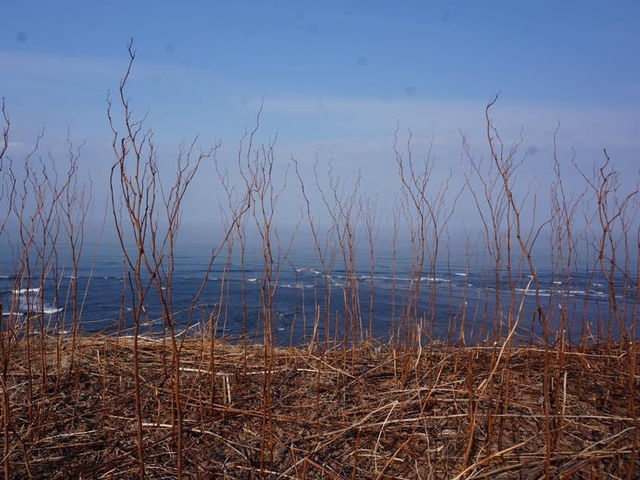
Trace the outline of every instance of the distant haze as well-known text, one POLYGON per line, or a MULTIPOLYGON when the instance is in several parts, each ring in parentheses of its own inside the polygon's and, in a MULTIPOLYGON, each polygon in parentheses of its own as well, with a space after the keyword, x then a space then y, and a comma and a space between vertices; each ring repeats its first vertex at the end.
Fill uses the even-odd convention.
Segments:
MULTIPOLYGON (((127 65, 126 43, 132 38, 137 57, 127 89, 135 119, 146 115, 145 127, 152 128, 162 174, 170 178, 179 145, 198 135, 203 149, 221 144, 216 155, 220 168, 228 170, 232 183, 242 186, 236 171, 238 145, 243 133, 254 128, 257 112, 263 107, 256 145, 275 141, 276 179, 282 179, 288 164, 287 185, 277 209, 277 223, 292 228, 301 218, 300 188, 289 162, 294 157, 309 187, 314 185, 313 166, 317 161, 320 181, 326 181, 330 161, 335 175, 349 187, 360 173, 362 193, 377 203, 381 220, 389 226, 400 185, 392 146, 396 129, 402 151, 410 129, 415 162, 431 155, 434 187, 451 173, 451 195, 464 187, 462 136, 467 138, 473 159, 489 163, 484 107, 499 91, 500 97, 491 114, 507 146, 523 137, 516 159, 526 159, 518 171, 517 192, 522 194, 531 186, 539 191, 539 212, 545 212, 549 189, 554 133, 558 128, 557 151, 568 190, 579 192, 584 184, 571 163, 572 158, 588 174, 607 148, 625 189, 637 186, 640 145, 640 68, 638 63, 640 6, 634 2, 602 3, 492 2, 491 7, 473 2, 402 2, 369 2, 359 9, 340 2, 197 2, 184 6, 169 2, 89 4, 82 2, 22 4, 14 1, 4 6, 0 26, 0 95, 5 97, 11 124, 8 155, 19 163, 44 127, 39 155, 65 162, 67 130, 75 145, 85 142, 81 157, 81 176, 91 176, 95 198, 94 229, 101 223, 107 196, 108 173, 114 159, 106 113, 106 94, 118 104, 118 87, 127 65)), ((183 227, 209 236, 223 223, 217 207, 225 202, 211 161, 205 161, 184 202, 183 227)), ((458 203, 452 225, 459 229, 478 227, 476 209, 465 191, 458 203)), ((320 223, 329 221, 317 194, 312 195, 314 214, 320 223)))

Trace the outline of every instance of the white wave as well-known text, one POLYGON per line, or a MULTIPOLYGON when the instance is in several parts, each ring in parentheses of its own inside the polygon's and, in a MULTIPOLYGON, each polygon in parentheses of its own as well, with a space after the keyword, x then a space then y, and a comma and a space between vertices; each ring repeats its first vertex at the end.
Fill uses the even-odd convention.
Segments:
POLYGON ((34 294, 39 292, 40 291, 40 287, 36 287, 34 288, 28 288, 24 289, 12 290, 12 293, 20 295, 30 294, 34 294))
POLYGON ((246 280, 249 282, 256 282, 257 280, 257 278, 250 278, 246 280))
POLYGON ((378 280, 389 281, 393 280, 393 277, 389 276, 381 275, 374 275, 373 278, 374 280, 378 280))
POLYGON ((46 314, 52 314, 60 312, 64 309, 60 308, 50 307, 46 307, 43 309, 43 313, 46 314))
POLYGON ((62 311, 63 309, 44 303, 43 300, 40 287, 30 288, 12 290, 12 292, 17 298, 17 313, 24 314, 24 313, 45 314, 49 315, 62 311))
POLYGON ((455 277, 456 276, 467 277, 468 275, 468 273, 460 272, 454 272, 455 277))
POLYGON ((422 282, 423 281, 435 282, 440 283, 448 283, 451 281, 450 280, 443 278, 434 276, 430 277, 425 276, 421 277, 422 282))
MULTIPOLYGON (((519 288, 514 289, 518 292, 523 293, 527 296, 534 296, 536 295, 536 291, 535 290, 520 288, 519 288)), ((537 295, 542 297, 550 297, 551 295, 550 291, 545 290, 541 290, 537 292, 537 295)))

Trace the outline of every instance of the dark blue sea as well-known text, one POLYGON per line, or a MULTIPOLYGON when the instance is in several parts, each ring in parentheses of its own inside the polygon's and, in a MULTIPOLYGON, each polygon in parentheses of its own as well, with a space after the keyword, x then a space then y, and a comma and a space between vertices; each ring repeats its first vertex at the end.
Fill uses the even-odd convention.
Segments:
MULTIPOLYGON (((607 283, 596 265, 560 275, 549 266, 537 270, 538 289, 527 268, 502 269, 497 273, 489 262, 453 257, 423 269, 416 317, 422 325, 421 332, 429 338, 458 343, 463 333, 466 343, 492 340, 496 327, 503 336, 517 320, 516 335, 522 339, 537 341, 544 334, 538 301, 543 308, 545 322, 555 336, 561 328, 568 340, 576 342, 582 337, 590 341, 602 340, 609 332, 617 338, 622 327, 629 333, 638 303, 637 281, 618 274, 613 285, 607 283)), ((341 255, 323 266, 309 249, 292 251, 274 265, 272 313, 273 331, 278 345, 299 344, 315 339, 339 339, 344 337, 345 297, 353 311, 354 294, 359 312, 355 320, 361 328, 357 335, 367 336, 371 324, 373 336, 383 341, 402 335, 410 292, 415 286, 418 277, 409 260, 380 255, 376 256, 372 273, 370 261, 360 261, 353 276, 348 275, 341 255)), ((4 321, 12 312, 17 323, 28 309, 43 311, 43 326, 52 332, 69 333, 74 306, 73 291, 77 286, 76 308, 82 332, 132 333, 136 292, 128 282, 129 271, 117 248, 104 248, 97 251, 87 250, 75 276, 66 260, 49 261, 43 273, 41 263, 32 260, 28 279, 22 263, 6 258, 1 262, 0 279, 4 321)), ((263 338, 265 271, 262 256, 258 249, 246 251, 244 261, 236 254, 228 257, 222 252, 209 270, 210 250, 198 247, 180 250, 175 256, 175 269, 170 286, 174 318, 179 334, 198 335, 214 324, 217 335, 233 339, 247 338, 260 343, 263 338)), ((157 290, 151 285, 145 298, 140 329, 143 335, 160 334, 166 326, 157 290)))

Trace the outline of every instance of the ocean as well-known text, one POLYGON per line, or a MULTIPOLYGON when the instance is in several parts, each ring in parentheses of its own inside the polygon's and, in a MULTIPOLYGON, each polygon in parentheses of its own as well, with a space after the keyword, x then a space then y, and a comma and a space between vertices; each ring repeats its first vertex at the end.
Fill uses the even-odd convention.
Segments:
MULTIPOLYGON (((497 273, 489 261, 469 260, 458 256, 422 270, 419 294, 415 295, 418 276, 409 259, 377 254, 372 273, 370 263, 362 259, 351 274, 340 256, 323 266, 310 249, 292 251, 275 265, 269 284, 273 292, 270 313, 275 341, 280 346, 328 339, 340 341, 350 337, 373 337, 383 341, 402 338, 407 317, 421 324, 421 333, 430 339, 452 342, 479 342, 492 339, 496 329, 505 336, 517 320, 516 335, 527 341, 538 341, 544 333, 539 301, 547 324, 554 335, 562 334, 570 341, 603 339, 609 332, 614 338, 630 331, 632 320, 637 317, 638 292, 632 279, 618 274, 610 286, 596 266, 560 275, 548 266, 537 271, 538 289, 528 269, 521 267, 509 273, 504 267, 497 273)), ((17 325, 28 311, 42 314, 42 327, 50 332, 69 333, 74 309, 73 290, 77 287, 76 310, 81 332, 132 333, 137 291, 128 283, 129 273, 118 250, 112 248, 92 253, 89 247, 75 276, 68 265, 59 266, 49 261, 44 277, 39 263, 33 262, 29 279, 17 274, 17 265, 5 258, 0 271, 0 287, 5 321, 11 314, 17 325)), ((177 251, 172 282, 161 293, 171 293, 171 308, 178 333, 182 335, 200 335, 214 324, 218 336, 262 342, 265 314, 266 275, 260 250, 246 250, 244 261, 236 254, 230 257, 220 255, 209 271, 210 251, 205 248, 186 248, 177 251)), ((144 300, 140 329, 143 335, 160 335, 166 326, 158 290, 150 286, 144 300)), ((145 286, 150 285, 149 275, 144 275, 145 286)))

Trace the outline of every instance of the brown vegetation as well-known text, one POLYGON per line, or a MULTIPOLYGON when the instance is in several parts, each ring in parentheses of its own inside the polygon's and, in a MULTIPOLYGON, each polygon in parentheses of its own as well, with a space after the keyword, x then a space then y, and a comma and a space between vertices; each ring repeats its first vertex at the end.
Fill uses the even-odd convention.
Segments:
MULTIPOLYGON (((270 372, 264 371, 264 347, 250 347, 245 358, 242 347, 218 342, 214 350, 215 370, 211 371, 207 340, 188 339, 180 349, 181 396, 183 403, 183 475, 194 478, 246 478, 259 473, 271 478, 537 478, 545 471, 545 420, 551 420, 553 444, 549 470, 553 478, 600 478, 632 472, 637 422, 628 412, 627 357, 595 346, 582 351, 567 345, 557 347, 566 359, 561 367, 554 362, 552 374, 558 370, 560 381, 551 383, 558 403, 552 416, 545 411, 543 394, 545 349, 527 347, 513 348, 508 361, 496 346, 455 348, 436 343, 425 348, 421 356, 371 344, 359 346, 355 361, 344 363, 341 348, 322 353, 303 348, 275 349, 270 372), (261 462, 263 410, 262 393, 265 376, 271 376, 270 419, 273 437, 269 462, 261 462), (217 388, 212 399, 212 378, 217 388)), ((76 367, 72 377, 50 378, 51 391, 34 393, 35 416, 30 422, 26 404, 28 371, 17 361, 6 379, 12 410, 10 463, 12 475, 54 478, 124 478, 136 475, 136 401, 132 338, 96 337, 82 338, 76 347, 76 367)), ((171 359, 171 347, 140 338, 138 366, 142 393, 140 402, 145 471, 148 478, 171 478, 177 475, 173 393, 162 359, 171 359)), ((70 361, 70 341, 63 342, 63 365, 70 361)), ((55 342, 48 341, 47 359, 55 360, 55 342)), ((15 351, 16 358, 24 357, 25 351, 15 351)))

